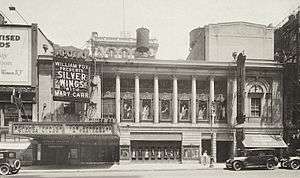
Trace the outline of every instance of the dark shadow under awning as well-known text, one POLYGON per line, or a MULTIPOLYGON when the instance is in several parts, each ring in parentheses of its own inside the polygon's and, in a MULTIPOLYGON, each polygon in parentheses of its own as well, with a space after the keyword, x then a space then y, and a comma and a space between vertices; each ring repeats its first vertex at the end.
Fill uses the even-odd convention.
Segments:
POLYGON ((245 138, 242 142, 245 148, 286 148, 287 146, 283 139, 280 135, 267 135, 249 134, 245 134, 245 138))

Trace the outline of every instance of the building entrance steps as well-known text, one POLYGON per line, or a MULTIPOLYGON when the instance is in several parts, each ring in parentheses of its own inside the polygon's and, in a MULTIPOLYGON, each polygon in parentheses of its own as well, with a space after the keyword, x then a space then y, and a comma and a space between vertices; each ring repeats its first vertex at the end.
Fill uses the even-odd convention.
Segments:
POLYGON ((79 172, 98 171, 96 172, 107 171, 115 172, 122 171, 126 172, 129 171, 170 171, 175 170, 173 171, 180 170, 195 170, 224 169, 225 167, 225 163, 216 163, 212 166, 214 167, 209 167, 209 163, 208 165, 198 164, 180 164, 172 163, 158 164, 160 163, 154 164, 138 164, 131 163, 127 164, 119 164, 109 165, 105 164, 101 165, 95 165, 73 166, 63 166, 57 165, 45 166, 41 165, 39 166, 35 166, 23 167, 21 171, 22 172, 79 172))

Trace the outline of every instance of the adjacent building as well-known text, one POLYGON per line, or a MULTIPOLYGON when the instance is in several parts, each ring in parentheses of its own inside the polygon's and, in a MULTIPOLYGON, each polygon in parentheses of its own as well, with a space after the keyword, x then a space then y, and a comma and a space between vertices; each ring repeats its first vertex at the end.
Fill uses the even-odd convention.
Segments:
POLYGON ((39 96, 38 87, 39 89, 39 83, 37 79, 38 74, 37 67, 37 62, 38 58, 47 58, 51 53, 51 43, 37 26, 37 24, 27 25, 17 25, 5 24, 3 20, 0 23, 0 122, 0 133, 1 137, 0 144, 0 150, 16 150, 22 161, 31 163, 33 159, 32 151, 34 150, 34 147, 30 146, 31 142, 28 138, 20 136, 14 136, 9 133, 9 125, 13 122, 20 122, 29 123, 38 121, 39 104, 38 100, 39 96))
POLYGON ((284 100, 284 112, 283 116, 284 120, 283 122, 284 126, 284 136, 286 141, 289 145, 290 151, 295 151, 295 149, 300 149, 300 87, 299 83, 300 69, 300 44, 299 29, 300 25, 299 10, 291 14, 280 25, 275 31, 275 60, 280 63, 284 66, 284 78, 283 82, 284 100))

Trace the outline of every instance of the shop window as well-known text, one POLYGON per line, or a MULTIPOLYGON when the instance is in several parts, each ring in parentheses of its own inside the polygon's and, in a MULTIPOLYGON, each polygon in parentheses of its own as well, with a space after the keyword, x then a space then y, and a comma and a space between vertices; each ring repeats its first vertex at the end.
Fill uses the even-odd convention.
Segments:
POLYGON ((261 115, 261 98, 251 98, 251 117, 260 117, 261 115))
POLYGON ((70 158, 73 159, 78 159, 78 149, 70 149, 70 158))

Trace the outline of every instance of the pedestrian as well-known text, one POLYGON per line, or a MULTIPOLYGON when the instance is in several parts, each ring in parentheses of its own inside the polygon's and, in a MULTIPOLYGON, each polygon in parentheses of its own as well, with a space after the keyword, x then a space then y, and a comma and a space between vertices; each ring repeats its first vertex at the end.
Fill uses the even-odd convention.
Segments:
POLYGON ((208 153, 207 155, 207 150, 204 150, 203 157, 203 163, 204 165, 208 164, 209 160, 208 153))

